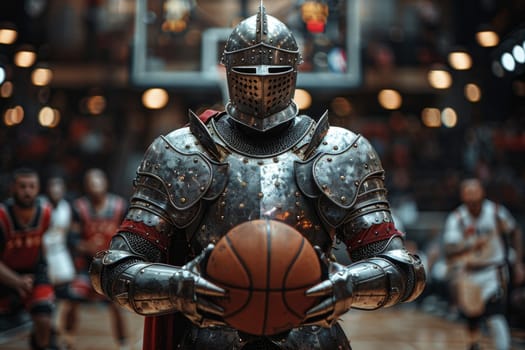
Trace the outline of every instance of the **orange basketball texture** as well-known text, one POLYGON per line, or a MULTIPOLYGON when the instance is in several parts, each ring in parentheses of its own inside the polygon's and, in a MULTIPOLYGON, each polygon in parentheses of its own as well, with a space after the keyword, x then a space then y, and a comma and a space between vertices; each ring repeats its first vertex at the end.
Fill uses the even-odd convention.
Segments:
POLYGON ((228 290, 227 298, 218 298, 215 302, 225 309, 225 321, 231 326, 243 332, 258 335, 267 335, 276 334, 298 326, 305 317, 305 312, 317 303, 318 299, 304 295, 307 289, 321 281, 321 265, 317 254, 308 240, 292 227, 282 222, 270 220, 254 220, 240 224, 229 231, 217 244, 209 257, 206 269, 207 279, 228 290))

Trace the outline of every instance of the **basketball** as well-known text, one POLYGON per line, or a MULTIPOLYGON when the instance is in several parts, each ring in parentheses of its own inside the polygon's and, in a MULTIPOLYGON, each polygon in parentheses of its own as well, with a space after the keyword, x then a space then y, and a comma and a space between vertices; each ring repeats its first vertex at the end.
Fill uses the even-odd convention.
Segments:
POLYGON ((219 240, 209 257, 206 267, 206 279, 226 289, 227 296, 214 301, 225 310, 224 319, 230 326, 246 333, 257 335, 268 335, 280 333, 300 325, 304 318, 307 310, 318 303, 318 298, 305 296, 305 291, 321 281, 321 265, 318 255, 308 240, 292 227, 282 222, 270 220, 254 220, 237 225, 219 240))

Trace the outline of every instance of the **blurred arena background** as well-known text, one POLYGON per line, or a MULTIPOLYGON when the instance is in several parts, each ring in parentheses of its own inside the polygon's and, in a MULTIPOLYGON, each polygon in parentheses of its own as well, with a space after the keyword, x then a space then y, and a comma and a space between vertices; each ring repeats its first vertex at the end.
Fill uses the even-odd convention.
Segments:
MULTIPOLYGON (((367 137, 379 153, 386 170, 390 201, 397 219, 419 251, 429 254, 439 240, 445 215, 459 204, 457 186, 463 176, 472 175, 484 180, 489 198, 505 205, 525 228, 525 0, 264 0, 268 13, 282 20, 292 28, 301 47, 304 59, 295 96, 302 113, 318 118, 327 110, 331 124, 348 128, 367 137), (323 10, 314 10, 319 3, 323 10)), ((135 171, 145 149, 155 137, 186 124, 188 110, 222 109, 228 98, 220 58, 223 44, 232 27, 242 19, 255 13, 260 0, 21 0, 0 2, 0 200, 8 197, 8 178, 11 170, 27 164, 39 171, 43 180, 57 173, 66 179, 69 199, 82 193, 82 177, 87 168, 98 167, 107 171, 113 192, 126 196, 130 195, 135 171)), ((428 300, 418 305, 419 309, 442 318, 453 317, 430 290, 428 300)), ((524 323, 521 314, 509 314, 515 334, 520 334, 524 323)))

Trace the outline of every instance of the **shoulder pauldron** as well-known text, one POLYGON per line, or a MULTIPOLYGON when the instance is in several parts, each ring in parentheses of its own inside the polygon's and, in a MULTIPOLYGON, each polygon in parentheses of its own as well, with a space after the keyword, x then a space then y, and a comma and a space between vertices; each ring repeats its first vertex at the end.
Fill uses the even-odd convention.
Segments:
MULTIPOLYGON (((155 178, 163 187, 162 191, 166 193, 170 204, 177 210, 183 211, 193 207, 200 199, 212 200, 217 198, 226 187, 227 179, 226 173, 228 168, 228 164, 219 163, 211 160, 202 153, 194 152, 185 152, 178 150, 168 138, 177 136, 171 134, 166 137, 159 137, 148 150, 137 171, 137 176, 147 176, 155 178)), ((193 138, 191 134, 181 133, 178 137, 193 138)))
POLYGON ((295 162, 296 181, 303 194, 311 198, 317 198, 320 210, 328 221, 335 226, 341 222, 348 211, 355 203, 362 186, 366 186, 365 181, 372 176, 383 177, 384 172, 379 157, 366 138, 340 128, 330 128, 335 130, 328 133, 321 146, 317 149, 317 154, 306 162, 295 162))

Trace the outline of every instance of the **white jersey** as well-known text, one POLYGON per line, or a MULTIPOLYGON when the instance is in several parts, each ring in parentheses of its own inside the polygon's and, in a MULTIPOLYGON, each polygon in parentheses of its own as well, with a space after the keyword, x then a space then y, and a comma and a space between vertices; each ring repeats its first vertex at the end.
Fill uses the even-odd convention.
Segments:
POLYGON ((466 270, 473 282, 482 287, 482 298, 487 300, 501 289, 502 283, 502 269, 506 264, 506 255, 503 234, 510 232, 516 228, 517 222, 506 208, 489 200, 483 200, 480 217, 473 217, 468 211, 465 205, 461 205, 447 217, 444 230, 443 241, 445 245, 473 246, 476 241, 484 242, 479 248, 468 252, 460 260, 451 263, 456 266, 468 262, 470 266, 475 268, 466 270))
POLYGON ((72 259, 68 249, 66 240, 72 219, 72 212, 71 207, 67 201, 63 199, 57 204, 52 213, 50 226, 43 239, 48 267, 48 274, 52 284, 57 284, 69 282, 75 277, 75 271, 72 259))

